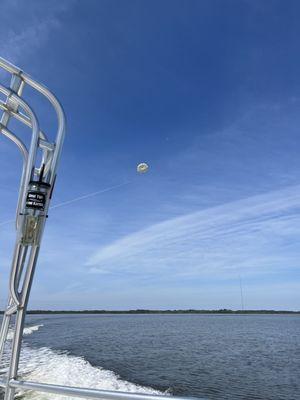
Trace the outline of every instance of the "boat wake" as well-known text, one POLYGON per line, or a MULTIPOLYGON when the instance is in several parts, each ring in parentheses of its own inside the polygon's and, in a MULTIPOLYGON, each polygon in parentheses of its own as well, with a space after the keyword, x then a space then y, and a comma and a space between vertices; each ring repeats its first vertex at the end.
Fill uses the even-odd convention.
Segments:
MULTIPOLYGON (((43 327, 43 324, 38 324, 40 325, 29 326, 31 327, 25 327, 23 331, 23 335, 29 335, 36 331, 38 331, 40 327, 43 327)), ((14 339, 13 338, 13 330, 10 330, 8 333, 7 339, 10 340, 14 339)))
MULTIPOLYGON (((26 380, 51 384, 66 385, 70 386, 100 389, 152 394, 161 394, 161 392, 151 388, 138 385, 122 379, 115 372, 98 367, 93 366, 86 360, 82 357, 72 356, 66 352, 53 350, 47 347, 37 348, 31 348, 24 342, 22 349, 20 361, 19 371, 21 378, 26 380)), ((35 400, 39 399, 48 400, 67 400, 66 396, 39 393, 30 391, 22 392, 17 393, 26 399, 35 400)), ((24 329, 24 335, 30 335, 44 325, 35 325, 24 329)), ((5 368, 1 369, 0 372, 4 374, 7 370, 8 354, 6 350, 4 360, 5 368)), ((67 397, 75 400, 75 398, 67 397)))

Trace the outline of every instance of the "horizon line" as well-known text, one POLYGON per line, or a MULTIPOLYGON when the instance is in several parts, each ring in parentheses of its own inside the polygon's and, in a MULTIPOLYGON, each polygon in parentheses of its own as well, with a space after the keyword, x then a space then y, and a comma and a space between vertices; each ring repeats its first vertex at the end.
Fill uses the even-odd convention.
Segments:
MULTIPOLYGON (((300 314, 300 310, 284 310, 262 309, 234 310, 224 308, 222 309, 139 309, 117 310, 92 309, 76 310, 46 310, 38 309, 28 310, 27 314, 83 314, 256 314, 300 314)), ((4 310, 1 310, 0 313, 3 314, 4 310)))

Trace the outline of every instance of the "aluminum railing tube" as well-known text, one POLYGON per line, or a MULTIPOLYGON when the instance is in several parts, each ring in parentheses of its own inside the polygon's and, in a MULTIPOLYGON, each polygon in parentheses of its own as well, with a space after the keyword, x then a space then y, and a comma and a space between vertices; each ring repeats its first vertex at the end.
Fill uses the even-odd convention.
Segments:
POLYGON ((44 228, 49 208, 50 196, 56 176, 57 167, 61 152, 65 134, 65 117, 64 112, 58 100, 47 88, 34 80, 19 68, 0 58, 0 67, 12 75, 9 89, 0 84, 0 91, 6 98, 0 101, 0 108, 3 112, 0 123, 0 131, 21 150, 23 157, 23 165, 16 216, 16 241, 9 281, 9 295, 0 333, 0 360, 2 357, 3 349, 8 337, 8 328, 14 314, 14 324, 9 365, 5 387, 5 400, 13 400, 15 396, 15 388, 9 385, 10 380, 17 378, 25 316, 33 278, 44 228), (23 88, 27 85, 37 91, 50 102, 56 112, 57 124, 56 134, 51 140, 39 127, 39 123, 35 112, 23 98, 23 88), (7 127, 12 119, 16 119, 31 129, 31 138, 29 147, 7 127), (41 151, 43 157, 38 157, 41 151))
MULTIPOLYGON (((113 400, 166 400, 169 396, 163 395, 145 394, 137 393, 103 390, 84 388, 73 387, 39 383, 26 381, 14 380, 9 381, 9 386, 25 390, 30 390, 75 397, 90 399, 113 400)), ((193 397, 170 397, 170 399, 179 400, 189 400, 196 399, 193 397)))

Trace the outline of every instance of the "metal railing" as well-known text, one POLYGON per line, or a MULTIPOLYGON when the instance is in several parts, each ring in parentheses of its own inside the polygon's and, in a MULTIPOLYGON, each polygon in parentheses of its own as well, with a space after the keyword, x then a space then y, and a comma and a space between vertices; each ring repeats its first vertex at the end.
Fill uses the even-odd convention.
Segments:
POLYGON ((0 67, 12 75, 9 89, 0 84, 0 92, 5 96, 5 100, 0 100, 0 108, 3 112, 0 122, 0 132, 17 145, 23 157, 23 165, 16 214, 16 230, 17 236, 9 281, 9 293, 7 305, 3 318, 0 333, 0 361, 2 361, 5 344, 8 338, 8 331, 12 316, 15 315, 13 333, 8 372, 5 380, 1 380, 0 384, 5 390, 4 400, 14 400, 16 389, 30 390, 83 398, 110 400, 164 400, 167 396, 102 390, 64 386, 18 380, 18 371, 24 324, 28 301, 51 197, 56 177, 56 173, 65 134, 65 117, 62 107, 54 95, 44 86, 34 80, 20 69, 0 57, 0 67), (35 113, 28 103, 22 97, 23 91, 26 84, 47 98, 54 108, 57 118, 57 131, 54 139, 50 140, 40 128, 38 119, 35 113), (31 129, 31 140, 28 146, 8 128, 11 119, 15 119, 31 129), (42 152, 41 162, 37 161, 38 152, 42 152))
POLYGON ((13 315, 15 315, 12 343, 5 392, 5 400, 13 400, 15 393, 15 387, 11 385, 12 381, 18 377, 18 370, 25 316, 31 287, 43 233, 56 176, 57 167, 61 152, 65 133, 65 117, 62 107, 54 95, 44 86, 34 80, 19 68, 0 58, 0 67, 11 75, 10 87, 6 87, 0 83, 0 91, 5 99, 0 101, 0 108, 2 112, 0 123, 0 132, 17 145, 23 157, 23 165, 16 214, 16 229, 17 237, 13 257, 9 281, 9 293, 7 305, 3 318, 0 334, 0 358, 2 359, 5 344, 7 340, 9 327, 13 315), (55 110, 57 118, 57 130, 55 136, 51 141, 40 128, 38 118, 34 111, 22 96, 25 86, 31 87, 35 91, 46 97, 55 110), (31 130, 31 138, 28 145, 9 129, 9 125, 12 119, 16 119, 31 130))
MULTIPOLYGON (((30 391, 37 391, 43 393, 56 394, 66 396, 82 398, 88 399, 115 400, 165 400, 171 397, 170 396, 164 395, 150 394, 127 392, 105 390, 85 388, 74 387, 40 383, 36 382, 24 381, 16 380, 12 379, 9 383, 10 388, 25 390, 30 391)), ((202 399, 193 397, 181 397, 177 396, 172 398, 176 400, 206 400, 202 399)), ((0 386, 5 387, 6 383, 0 381, 0 386)))

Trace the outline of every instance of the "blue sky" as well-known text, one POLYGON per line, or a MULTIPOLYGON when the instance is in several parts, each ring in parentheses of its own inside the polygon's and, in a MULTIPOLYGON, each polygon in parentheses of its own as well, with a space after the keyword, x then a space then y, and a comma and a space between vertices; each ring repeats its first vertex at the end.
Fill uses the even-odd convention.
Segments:
MULTIPOLYGON (((168 1, 95 1, 22 1, 1 0, 1 55, 19 66, 52 89, 64 105, 68 121, 68 130, 52 206, 63 204, 50 212, 32 292, 30 308, 77 309, 93 308, 116 309, 143 308, 241 308, 240 283, 241 278, 245 308, 300 309, 300 161, 299 157, 300 139, 300 55, 299 51, 300 29, 298 22, 300 7, 298 1, 168 1), (136 174, 136 165, 144 160, 150 164, 150 172, 141 176, 136 174), (75 201, 69 201, 94 192, 98 194, 75 201)), ((0 137, 0 185, 1 191, 0 218, 1 304, 5 301, 7 280, 14 239, 13 223, 3 223, 14 217, 16 194, 20 173, 20 157, 16 149, 5 138, 0 137)), ((45 103, 29 96, 38 111, 42 128, 53 133, 50 110, 45 103)))

